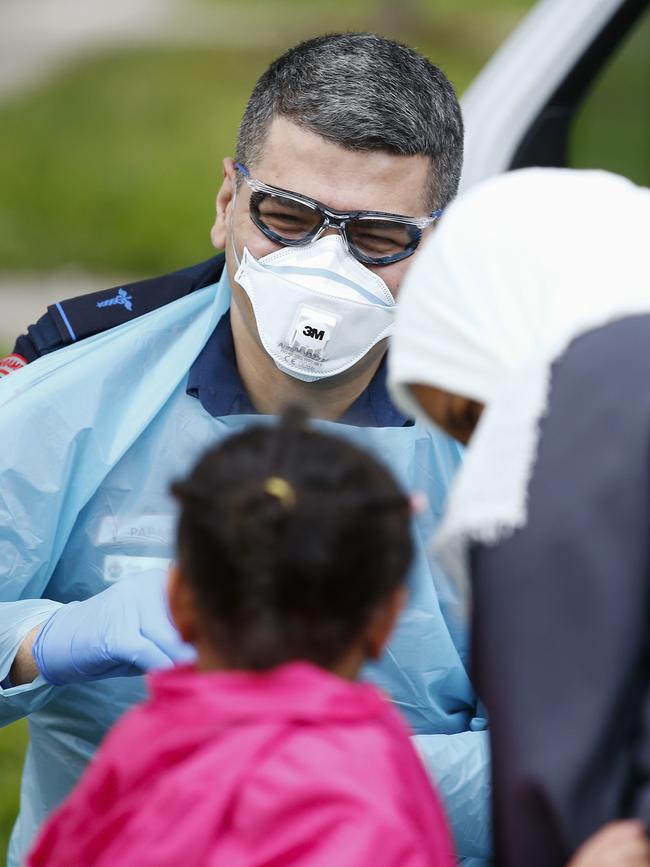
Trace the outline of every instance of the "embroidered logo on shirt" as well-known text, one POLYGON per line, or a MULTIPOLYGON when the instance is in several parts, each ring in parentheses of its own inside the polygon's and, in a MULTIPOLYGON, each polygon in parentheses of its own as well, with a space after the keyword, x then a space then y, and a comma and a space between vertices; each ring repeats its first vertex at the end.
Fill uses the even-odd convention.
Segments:
POLYGON ((27 360, 22 356, 16 353, 13 353, 4 357, 0 358, 0 377, 7 375, 18 369, 27 365, 27 360))
POLYGON ((97 302, 96 305, 99 308, 115 305, 121 305, 125 307, 127 311, 132 311, 132 298, 125 289, 121 288, 118 291, 116 296, 112 298, 97 302))

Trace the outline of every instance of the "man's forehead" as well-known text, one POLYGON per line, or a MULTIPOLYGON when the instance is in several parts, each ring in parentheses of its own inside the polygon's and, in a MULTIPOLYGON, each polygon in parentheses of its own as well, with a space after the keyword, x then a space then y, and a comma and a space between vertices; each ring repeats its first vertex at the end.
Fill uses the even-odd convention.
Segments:
POLYGON ((318 200, 337 210, 375 210, 408 215, 422 215, 426 212, 430 181, 431 163, 427 155, 403 156, 381 151, 352 151, 282 117, 276 117, 271 124, 260 156, 250 168, 255 177, 268 184, 297 192, 318 200))

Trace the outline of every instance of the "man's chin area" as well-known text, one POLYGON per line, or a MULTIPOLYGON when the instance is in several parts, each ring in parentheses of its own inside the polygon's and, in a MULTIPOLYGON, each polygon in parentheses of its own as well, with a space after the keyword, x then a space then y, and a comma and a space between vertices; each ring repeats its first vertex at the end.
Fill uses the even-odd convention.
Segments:
MULTIPOLYGON (((302 381, 285 372, 286 377, 294 382, 299 382, 301 386, 316 393, 335 391, 350 386, 356 382, 360 382, 368 377, 372 378, 381 363, 387 349, 387 342, 383 341, 374 347, 354 365, 339 374, 322 378, 309 382, 302 381)), ((365 388, 367 383, 362 385, 361 391, 365 388)))

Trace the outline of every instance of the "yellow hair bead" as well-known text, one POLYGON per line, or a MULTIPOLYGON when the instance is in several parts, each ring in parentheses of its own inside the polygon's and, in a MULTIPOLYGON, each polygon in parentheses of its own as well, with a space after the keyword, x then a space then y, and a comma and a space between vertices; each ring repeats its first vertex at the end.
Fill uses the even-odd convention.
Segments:
POLYGON ((270 477, 265 480, 264 487, 265 492, 272 496, 277 498, 282 504, 285 509, 289 510, 295 505, 296 499, 296 493, 292 485, 286 480, 280 477, 270 477))

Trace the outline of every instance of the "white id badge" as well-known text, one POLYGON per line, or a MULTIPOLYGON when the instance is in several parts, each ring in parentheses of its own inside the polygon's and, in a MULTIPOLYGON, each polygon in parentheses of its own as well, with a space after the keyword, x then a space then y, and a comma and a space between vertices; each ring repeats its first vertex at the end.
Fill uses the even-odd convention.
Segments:
POLYGON ((104 581, 110 584, 119 581, 133 579, 143 572, 156 569, 167 572, 173 560, 165 557, 147 556, 105 555, 104 560, 104 581))

